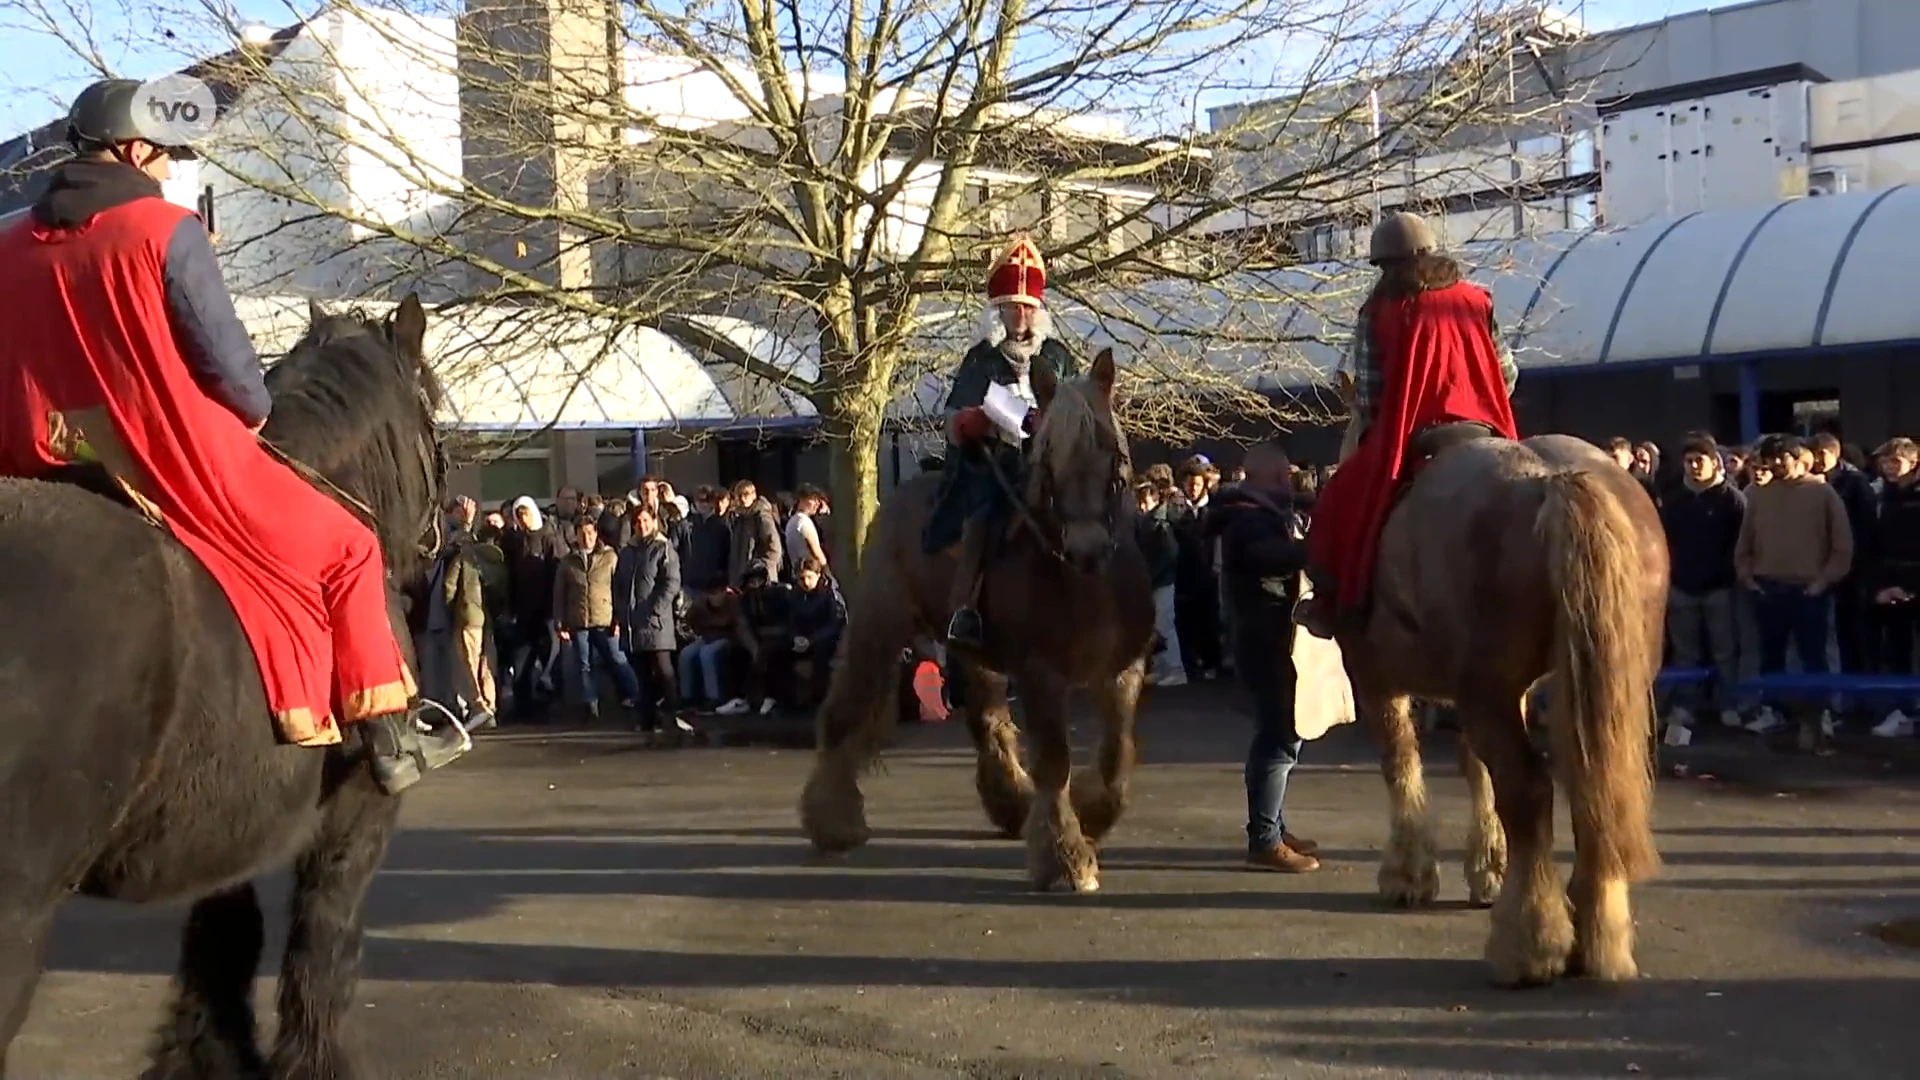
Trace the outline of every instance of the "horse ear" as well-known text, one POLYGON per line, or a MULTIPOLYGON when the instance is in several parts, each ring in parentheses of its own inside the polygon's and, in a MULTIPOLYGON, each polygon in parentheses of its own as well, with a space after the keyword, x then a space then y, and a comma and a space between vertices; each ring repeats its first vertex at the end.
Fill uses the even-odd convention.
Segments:
POLYGON ((318 299, 309 298, 308 305, 308 314, 310 326, 318 324, 327 317, 327 312, 318 299))
POLYGON ((1112 347, 1102 349, 1095 359, 1090 372, 1092 380, 1110 404, 1113 397, 1116 377, 1116 368, 1112 347))
POLYGON ((416 293, 410 292, 400 303, 392 315, 392 335, 395 342, 409 357, 417 361, 424 360, 424 340, 426 329, 426 315, 416 293))
POLYGON ((1055 373, 1046 362, 1031 364, 1029 378, 1030 386, 1034 393, 1037 407, 1042 411, 1046 410, 1058 389, 1058 382, 1055 373))

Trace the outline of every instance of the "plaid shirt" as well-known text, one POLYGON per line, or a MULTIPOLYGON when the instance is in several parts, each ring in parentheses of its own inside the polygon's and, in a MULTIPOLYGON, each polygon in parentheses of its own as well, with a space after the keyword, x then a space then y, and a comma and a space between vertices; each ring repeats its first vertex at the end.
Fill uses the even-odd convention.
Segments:
MULTIPOLYGON (((1366 309, 1363 308, 1349 348, 1337 370, 1351 379, 1352 391, 1349 405, 1354 414, 1370 420, 1375 406, 1381 395, 1383 376, 1374 356, 1375 351, 1366 309)), ((1517 382, 1518 369, 1510 347, 1490 310, 1488 328, 1497 350, 1499 364, 1507 392, 1510 397, 1517 382)))

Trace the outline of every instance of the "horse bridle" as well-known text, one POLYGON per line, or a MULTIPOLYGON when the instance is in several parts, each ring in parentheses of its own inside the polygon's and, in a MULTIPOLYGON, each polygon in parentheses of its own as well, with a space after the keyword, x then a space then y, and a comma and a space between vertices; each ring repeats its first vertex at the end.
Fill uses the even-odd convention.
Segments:
MULTIPOLYGON (((1001 467, 997 453, 982 451, 995 482, 1015 508, 1016 523, 1027 529, 1044 552, 1063 565, 1069 562, 1063 543, 1063 532, 1057 519, 1051 531, 1043 524, 1031 501, 1020 493, 1001 467)), ((1106 556, 1110 558, 1118 549, 1120 539, 1119 526, 1121 500, 1126 488, 1126 468, 1129 463, 1129 457, 1123 442, 1113 455, 1104 525, 1108 534, 1106 556)), ((1046 502, 1051 505, 1050 491, 1046 502)), ((1050 470, 1044 476, 1051 479, 1050 470)))

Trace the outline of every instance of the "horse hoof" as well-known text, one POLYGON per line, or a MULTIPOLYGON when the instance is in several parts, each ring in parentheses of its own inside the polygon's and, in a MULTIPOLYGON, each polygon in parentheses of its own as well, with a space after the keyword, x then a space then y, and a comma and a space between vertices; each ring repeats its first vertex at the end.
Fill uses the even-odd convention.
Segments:
POLYGON ((862 829, 848 834, 815 834, 810 841, 816 854, 826 857, 841 857, 866 844, 870 838, 870 830, 862 829))
POLYGON ((1488 909, 1494 906, 1502 887, 1501 879, 1492 876, 1480 877, 1469 873, 1468 878, 1468 894, 1471 905, 1480 909, 1488 909))
POLYGON ((1404 875, 1382 871, 1378 884, 1379 895, 1390 905, 1401 908, 1410 908, 1430 906, 1436 901, 1439 889, 1437 871, 1430 870, 1423 874, 1404 875))
POLYGON ((1492 978, 1493 985, 1500 989, 1518 990, 1537 989, 1551 986, 1557 981, 1559 973, 1548 971, 1537 971, 1510 974, 1506 975, 1496 972, 1492 978))
POLYGON ((1031 881, 1034 891, 1042 893, 1068 895, 1086 895, 1099 892, 1100 885, 1097 877, 1090 875, 1078 879, 1064 874, 1056 874, 1045 878, 1034 877, 1031 881))

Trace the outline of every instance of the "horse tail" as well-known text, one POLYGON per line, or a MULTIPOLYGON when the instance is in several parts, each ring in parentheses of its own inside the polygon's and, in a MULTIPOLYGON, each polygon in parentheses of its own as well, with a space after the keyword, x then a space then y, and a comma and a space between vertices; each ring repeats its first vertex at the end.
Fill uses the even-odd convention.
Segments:
POLYGON ((1569 471, 1550 476, 1535 526, 1546 546, 1557 624, 1554 681, 1547 697, 1552 754, 1560 763, 1579 842, 1595 844, 1594 870, 1604 878, 1636 880, 1651 876, 1661 864, 1650 823, 1654 788, 1650 719, 1660 645, 1656 621, 1650 619, 1636 527, 1620 497, 1593 471, 1569 471))

